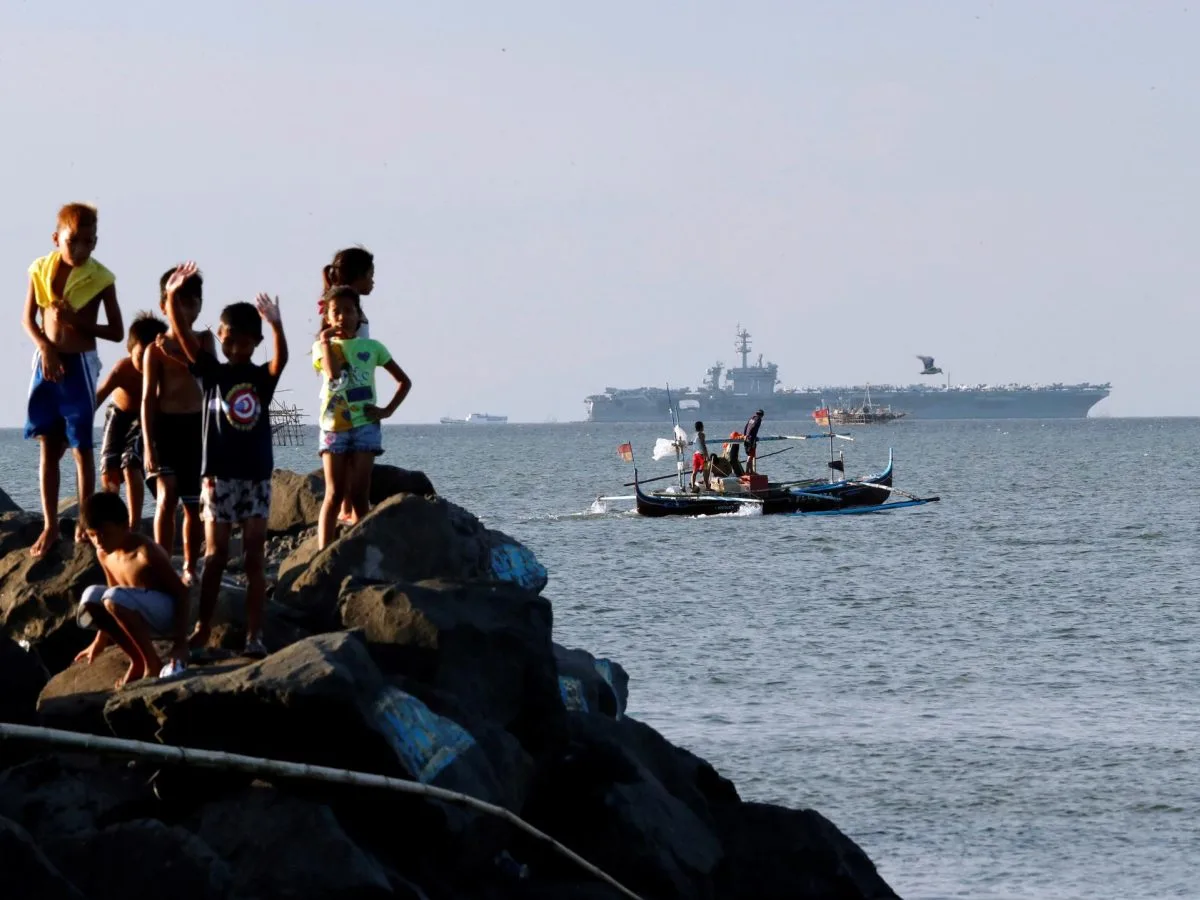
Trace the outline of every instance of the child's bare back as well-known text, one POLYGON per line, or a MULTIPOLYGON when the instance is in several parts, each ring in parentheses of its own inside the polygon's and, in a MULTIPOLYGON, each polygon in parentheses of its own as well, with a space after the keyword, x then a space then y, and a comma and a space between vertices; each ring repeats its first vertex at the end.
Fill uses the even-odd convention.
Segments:
POLYGON ((113 587, 131 587, 156 591, 175 596, 183 586, 172 567, 170 560, 165 551, 149 537, 131 531, 120 545, 109 552, 98 548, 97 557, 113 587))
POLYGON ((143 376, 129 357, 123 357, 114 364, 105 382, 112 404, 122 411, 136 415, 140 415, 143 381, 143 376))

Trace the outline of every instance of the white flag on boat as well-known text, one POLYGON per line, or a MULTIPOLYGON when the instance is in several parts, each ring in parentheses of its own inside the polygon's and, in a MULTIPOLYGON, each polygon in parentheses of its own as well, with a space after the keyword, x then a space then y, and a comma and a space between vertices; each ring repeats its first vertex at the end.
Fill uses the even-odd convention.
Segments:
POLYGON ((651 457, 656 461, 668 458, 684 451, 691 443, 686 432, 679 426, 674 425, 675 439, 660 438, 656 440, 655 446, 651 457))
POLYGON ((652 456, 655 461, 662 460, 676 454, 676 445, 674 441, 664 438, 659 438, 656 441, 652 456))

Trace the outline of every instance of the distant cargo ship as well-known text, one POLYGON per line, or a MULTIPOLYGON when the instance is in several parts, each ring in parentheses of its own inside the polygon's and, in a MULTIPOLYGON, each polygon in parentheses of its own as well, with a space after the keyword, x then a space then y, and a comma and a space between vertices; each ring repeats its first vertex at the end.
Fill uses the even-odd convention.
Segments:
MULTIPOLYGON (((905 413, 907 419, 942 419, 1085 418, 1091 408, 1111 394, 1111 384, 1055 384, 1047 385, 912 385, 906 386, 870 385, 874 403, 905 413)), ((814 410, 835 404, 847 407, 867 390, 866 386, 833 386, 776 390, 778 369, 776 363, 763 363, 761 354, 755 365, 749 365, 750 334, 739 326, 735 348, 741 356, 741 366, 725 371, 721 362, 709 368, 701 389, 671 390, 671 400, 697 418, 715 421, 740 421, 760 407, 771 420, 806 421, 814 410)), ((609 389, 584 399, 588 421, 601 422, 662 421, 668 414, 668 396, 666 388, 609 389)), ((923 374, 937 374, 932 358, 921 358, 926 361, 923 374)))
POLYGON ((442 417, 440 421, 443 424, 506 424, 508 420, 507 416, 482 413, 472 413, 464 418, 442 417))

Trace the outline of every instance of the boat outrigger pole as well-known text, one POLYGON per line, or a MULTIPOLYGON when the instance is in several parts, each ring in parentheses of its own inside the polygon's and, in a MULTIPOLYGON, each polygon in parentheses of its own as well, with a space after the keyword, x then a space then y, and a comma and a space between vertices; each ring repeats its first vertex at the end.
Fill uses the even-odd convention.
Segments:
POLYGON ((669 409, 672 425, 672 436, 675 447, 677 462, 677 466, 678 484, 681 491, 684 489, 683 479, 683 463, 682 448, 679 435, 680 429, 677 421, 676 410, 671 395, 669 383, 666 386, 669 409))

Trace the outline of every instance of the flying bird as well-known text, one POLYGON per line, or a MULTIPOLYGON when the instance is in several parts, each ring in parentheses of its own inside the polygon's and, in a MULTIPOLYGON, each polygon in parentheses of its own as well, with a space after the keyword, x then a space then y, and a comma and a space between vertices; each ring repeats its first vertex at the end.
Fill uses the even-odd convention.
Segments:
POLYGON ((933 375, 942 373, 942 369, 934 366, 934 358, 930 356, 917 355, 917 358, 923 362, 924 370, 918 374, 927 375, 933 375))

